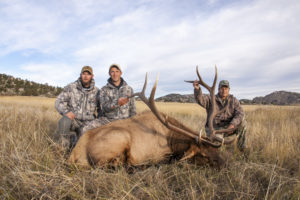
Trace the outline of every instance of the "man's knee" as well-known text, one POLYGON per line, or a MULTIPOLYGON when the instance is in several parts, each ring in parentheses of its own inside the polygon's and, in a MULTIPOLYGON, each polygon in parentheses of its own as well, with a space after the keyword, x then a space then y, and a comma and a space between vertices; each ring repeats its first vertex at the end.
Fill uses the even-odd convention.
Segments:
POLYGON ((68 134, 70 131, 72 123, 71 119, 67 118, 69 117, 63 116, 59 121, 58 125, 59 127, 58 126, 59 130, 59 134, 68 134))
POLYGON ((101 118, 99 118, 94 120, 90 122, 86 125, 84 126, 82 130, 83 130, 83 133, 87 132, 89 130, 102 126, 111 122, 106 118, 104 117, 101 118))
POLYGON ((84 126, 82 130, 84 134, 86 131, 87 133, 87 131, 98 127, 101 126, 101 125, 98 120, 93 120, 95 121, 92 121, 85 126, 84 126))

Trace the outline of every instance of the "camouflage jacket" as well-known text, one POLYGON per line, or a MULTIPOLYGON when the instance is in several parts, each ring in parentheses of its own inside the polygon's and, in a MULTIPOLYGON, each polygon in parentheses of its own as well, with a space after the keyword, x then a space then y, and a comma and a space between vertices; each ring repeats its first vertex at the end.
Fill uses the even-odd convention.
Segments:
POLYGON ((100 102, 102 113, 104 117, 108 118, 109 121, 128 118, 133 116, 136 115, 136 111, 135 100, 134 98, 131 98, 128 103, 122 106, 118 106, 118 99, 122 97, 126 97, 131 95, 132 93, 133 95, 133 90, 122 78, 121 82, 121 86, 119 87, 114 86, 111 82, 109 78, 108 80, 108 84, 101 88, 100 93, 100 102))
MULTIPOLYGON (((229 95, 226 100, 222 101, 222 100, 218 93, 216 96, 216 110, 217 112, 223 109, 229 100, 229 105, 227 109, 226 109, 222 112, 217 114, 214 120, 213 124, 215 128, 228 126, 230 124, 234 125, 236 127, 241 124, 242 121, 244 117, 244 112, 239 102, 233 95, 229 95)), ((206 94, 202 94, 201 88, 200 90, 194 90, 195 100, 196 98, 197 103, 206 109, 207 113, 207 118, 206 127, 208 127, 208 116, 210 115, 211 111, 211 100, 210 96, 206 94)))
POLYGON ((81 121, 91 120, 95 119, 96 115, 95 116, 96 111, 100 112, 100 108, 98 96, 99 92, 99 90, 95 85, 95 84, 94 80, 92 80, 90 88, 86 89, 82 86, 80 78, 78 80, 66 86, 61 93, 60 93, 55 102, 55 106, 58 112, 62 115, 63 115, 71 111, 75 114, 75 118, 81 121))

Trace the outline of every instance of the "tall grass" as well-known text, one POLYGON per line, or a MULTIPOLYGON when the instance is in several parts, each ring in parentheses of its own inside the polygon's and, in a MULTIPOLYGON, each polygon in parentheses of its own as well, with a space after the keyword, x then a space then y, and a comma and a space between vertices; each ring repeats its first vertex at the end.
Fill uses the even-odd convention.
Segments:
MULTIPOLYGON (((219 170, 208 167, 200 167, 184 162, 178 162, 171 164, 152 165, 144 169, 138 169, 132 174, 128 174, 122 166, 115 170, 98 168, 83 169, 69 166, 66 162, 67 155, 56 143, 57 122, 61 116, 54 110, 54 99, 42 98, 14 97, 0 97, 0 199, 300 199, 300 107, 294 106, 245 106, 248 125, 248 143, 252 152, 247 161, 237 153, 232 156, 227 166, 219 170)), ((164 103, 157 103, 160 110, 174 117, 196 130, 200 129, 205 123, 205 111, 196 104, 164 103)), ((139 101, 137 105, 138 112, 148 109, 139 101)))

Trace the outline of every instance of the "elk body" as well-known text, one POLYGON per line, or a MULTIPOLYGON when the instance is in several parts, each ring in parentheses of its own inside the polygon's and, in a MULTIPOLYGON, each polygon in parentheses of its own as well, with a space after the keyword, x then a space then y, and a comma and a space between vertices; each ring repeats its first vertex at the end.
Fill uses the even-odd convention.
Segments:
MULTIPOLYGON (((179 158, 183 159, 193 157, 196 163, 201 164, 209 163, 211 165, 218 165, 222 163, 222 160, 216 148, 210 146, 204 143, 198 144, 196 142, 193 138, 183 135, 171 130, 161 123, 152 112, 148 111, 131 118, 123 120, 116 121, 101 127, 88 131, 82 136, 73 150, 69 159, 70 163, 76 163, 82 165, 103 165, 108 163, 113 164, 117 164, 122 163, 135 166, 150 163, 157 163, 161 161, 167 161, 172 158, 179 158)), ((174 119, 169 117, 170 122, 184 128, 179 122, 174 119)))
MULTIPOLYGON (((145 96, 145 90, 147 83, 147 75, 142 93, 136 93, 131 96, 139 96, 151 110, 137 115, 128 119, 115 121, 87 132, 81 137, 71 153, 69 160, 70 163, 75 163, 81 165, 96 165, 101 166, 107 164, 123 164, 137 166, 152 163, 157 163, 163 161, 167 161, 173 158, 184 160, 189 159, 193 160, 196 164, 207 164, 219 167, 224 162, 218 151, 218 147, 222 144, 228 144, 233 141, 225 141, 214 135, 221 130, 214 130, 211 122, 210 125, 212 132, 210 139, 200 135, 196 132, 185 126, 173 118, 166 115, 158 111, 155 105, 154 98, 157 82, 157 80, 153 88, 149 100, 145 96)), ((211 96, 214 96, 214 89, 216 82, 217 74, 216 74, 213 87, 209 88, 204 82, 205 86, 209 89, 211 96)), ((199 77, 201 86, 204 85, 197 68, 197 73, 199 77)), ((210 120, 213 120, 213 116, 210 116, 210 120)), ((212 112, 215 116, 218 113, 212 112)), ((222 131, 229 132, 227 129, 222 131)))

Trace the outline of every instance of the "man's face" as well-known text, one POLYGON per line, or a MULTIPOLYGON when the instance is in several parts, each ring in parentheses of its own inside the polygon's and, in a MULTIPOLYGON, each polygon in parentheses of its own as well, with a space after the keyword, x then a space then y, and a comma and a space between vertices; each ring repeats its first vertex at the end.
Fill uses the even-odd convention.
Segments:
POLYGON ((81 80, 83 85, 88 85, 91 81, 93 79, 93 75, 86 71, 82 73, 81 76, 81 80))
POLYGON ((117 82, 120 81, 120 76, 121 78, 122 72, 121 71, 114 67, 112 67, 110 71, 110 77, 112 78, 113 82, 117 82))
POLYGON ((225 86, 224 86, 220 88, 219 89, 219 94, 221 97, 223 99, 227 98, 229 94, 230 88, 225 86))

